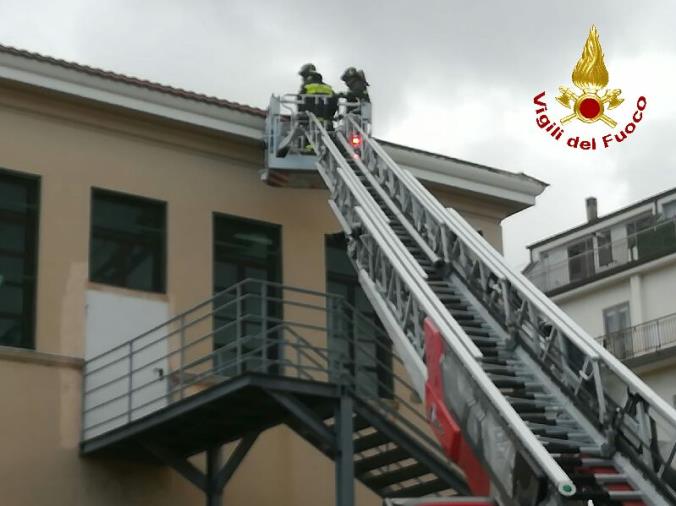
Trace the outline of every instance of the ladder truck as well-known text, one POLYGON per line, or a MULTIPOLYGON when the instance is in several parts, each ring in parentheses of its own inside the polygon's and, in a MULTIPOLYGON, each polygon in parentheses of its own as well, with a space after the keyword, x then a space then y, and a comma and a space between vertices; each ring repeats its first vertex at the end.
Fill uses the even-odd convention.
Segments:
POLYGON ((348 240, 348 253, 363 288, 387 332, 425 406, 427 420, 449 459, 463 470, 473 495, 491 497, 488 503, 479 499, 441 501, 425 499, 392 502, 405 505, 497 504, 501 506, 584 505, 664 506, 676 504, 676 411, 622 363, 581 328, 498 253, 453 208, 446 208, 408 171, 399 167, 370 133, 370 104, 341 104, 336 124, 318 118, 312 111, 297 113, 305 97, 294 95, 272 96, 266 123, 266 168, 261 177, 269 183, 329 188, 328 203, 348 240))

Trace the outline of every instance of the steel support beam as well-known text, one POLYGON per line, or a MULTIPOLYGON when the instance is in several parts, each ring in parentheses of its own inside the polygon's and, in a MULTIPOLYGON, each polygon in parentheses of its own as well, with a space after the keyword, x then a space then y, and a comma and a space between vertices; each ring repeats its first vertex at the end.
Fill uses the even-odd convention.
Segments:
POLYGON ((217 482, 217 477, 221 469, 222 459, 222 447, 209 448, 206 453, 206 506, 222 506, 222 496, 223 488, 219 488, 217 482))
POLYGON ((215 477, 215 486, 222 491, 229 481, 259 436, 259 432, 254 432, 246 435, 242 438, 224 466, 219 470, 215 477))
POLYGON ((186 459, 175 456, 167 449, 151 443, 146 442, 142 445, 158 459, 172 468, 182 476, 201 490, 206 491, 207 485, 205 475, 191 463, 186 459))
POLYGON ((335 444, 335 438, 331 431, 326 426, 324 423, 313 411, 292 395, 270 390, 269 394, 293 415, 313 431, 313 432, 322 442, 328 448, 333 448, 335 444))
POLYGON ((354 485, 354 449, 353 434, 354 430, 353 421, 353 402, 352 398, 346 395, 342 395, 337 406, 335 415, 337 448, 335 464, 335 470, 336 506, 354 506, 355 502, 354 485))
POLYGON ((185 458, 177 457, 167 449, 151 443, 143 443, 144 447, 158 459, 173 469, 205 493, 207 506, 222 506, 224 488, 248 453, 255 442, 260 432, 252 432, 243 437, 225 463, 223 465, 223 454, 221 445, 206 450, 206 474, 199 470, 185 458))

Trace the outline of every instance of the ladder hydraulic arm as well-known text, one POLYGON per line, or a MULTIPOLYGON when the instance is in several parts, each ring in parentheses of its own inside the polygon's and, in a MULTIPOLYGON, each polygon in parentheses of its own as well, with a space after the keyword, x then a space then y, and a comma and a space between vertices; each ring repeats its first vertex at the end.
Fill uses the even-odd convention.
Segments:
POLYGON ((464 440, 490 477, 491 492, 502 505, 551 504, 587 504, 664 505, 676 503, 673 461, 676 450, 676 412, 625 366, 585 332, 520 273, 514 270, 454 209, 447 209, 408 171, 398 166, 366 129, 362 117, 346 113, 334 131, 310 112, 290 119, 316 152, 316 167, 330 192, 329 204, 348 239, 348 251, 364 289, 398 351, 421 398, 425 398, 430 422, 442 439, 441 416, 446 411, 462 432, 464 440))

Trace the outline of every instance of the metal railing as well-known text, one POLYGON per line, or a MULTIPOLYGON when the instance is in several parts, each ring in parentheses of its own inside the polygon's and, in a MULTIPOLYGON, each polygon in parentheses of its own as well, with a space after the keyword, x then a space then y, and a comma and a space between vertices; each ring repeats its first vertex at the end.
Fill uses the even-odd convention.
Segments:
MULTIPOLYGON (((269 160, 277 158, 280 147, 288 143, 288 136, 293 136, 293 132, 297 129, 298 123, 293 120, 300 111, 310 111, 321 116, 321 108, 328 110, 335 107, 335 119, 342 118, 351 111, 359 110, 360 125, 366 132, 370 131, 371 119, 371 104, 367 102, 349 102, 343 97, 320 95, 303 95, 288 93, 280 96, 272 95, 266 120, 266 158, 269 160)), ((289 145, 291 154, 302 153, 305 147, 306 141, 298 130, 293 142, 289 145)), ((331 120, 324 120, 327 127, 331 120)), ((312 162, 311 167, 314 168, 314 160, 307 159, 312 162)))
MULTIPOLYGON (((433 251, 447 262, 472 290, 474 294, 508 331, 516 334, 538 359, 543 370, 547 370, 566 386, 570 395, 579 399, 579 403, 585 405, 591 419, 606 430, 611 424, 621 440, 626 441, 638 459, 645 461, 646 469, 665 479, 670 472, 676 451, 676 411, 588 334, 520 273, 513 270, 501 256, 454 210, 444 208, 427 189, 408 172, 400 169, 373 139, 365 135, 359 159, 397 204, 402 213, 415 224, 433 251)), ((502 408, 499 396, 491 391, 490 385, 483 385, 481 371, 470 371, 476 365, 471 349, 457 342, 464 336, 447 332, 441 329, 451 351, 457 354, 458 363, 470 372, 479 388, 490 400, 493 406, 500 406, 501 416, 508 417, 516 436, 560 490, 571 489, 564 473, 542 450, 507 407, 502 408)), ((347 129, 359 131, 359 125, 347 117, 347 129)), ((375 233, 375 222, 365 228, 375 233)), ((427 313, 436 321, 440 316, 427 313)))
MULTIPOLYGON (((575 255, 569 256, 559 260, 541 259, 525 272, 526 277, 541 290, 546 292, 573 284, 596 278, 607 272, 613 272, 620 267, 629 267, 634 264, 661 257, 676 252, 676 218, 657 222, 648 228, 600 246, 595 242, 592 248, 575 255)), ((561 250, 567 256, 567 251, 564 245, 561 250)), ((610 228, 615 229, 616 225, 610 228)))
POLYGON ((674 313, 614 332, 600 336, 596 339, 617 357, 622 360, 653 352, 676 345, 676 313, 674 313))
MULTIPOLYGON (((124 425, 197 393, 246 373, 258 373, 332 384, 345 389, 396 424, 418 443, 444 461, 446 457, 429 432, 422 405, 411 400, 417 397, 416 391, 402 375, 405 369, 380 326, 357 310, 342 297, 259 280, 247 279, 221 292, 166 322, 85 362, 83 387, 82 440, 87 440, 124 425)), ((388 448, 369 449, 369 457, 388 448)))
MULTIPOLYGON (((414 386, 420 395, 424 395, 425 378, 423 322, 428 316, 440 330, 460 366, 458 372, 471 390, 482 398, 482 407, 491 411, 492 419, 503 433, 510 446, 498 450, 507 462, 515 455, 515 444, 523 448, 563 495, 573 495, 575 485, 549 454, 493 383, 478 362, 482 354, 463 329, 453 318, 427 282, 427 275, 389 226, 389 220, 356 174, 368 179, 390 212, 403 217, 413 231, 410 235, 414 241, 428 243, 421 249, 432 263, 437 259, 448 261, 465 253, 470 263, 477 255, 458 241, 450 248, 454 232, 448 229, 446 210, 441 205, 413 176, 398 167, 381 147, 361 127, 359 118, 348 115, 338 124, 334 133, 329 134, 321 122, 311 114, 305 133, 315 152, 319 154, 318 169, 331 193, 330 205, 343 229, 350 238, 348 249, 359 273, 361 284, 403 359, 414 386), (362 144, 357 153, 347 141, 350 135, 356 133, 362 137, 362 144), (344 154, 335 144, 343 146, 344 154), (356 166, 350 167, 348 160, 356 166)), ((596 355, 573 335, 567 337, 591 356, 596 355)), ((540 314, 534 313, 531 318, 538 318, 540 314)), ((464 412, 466 405, 457 408, 464 412)))

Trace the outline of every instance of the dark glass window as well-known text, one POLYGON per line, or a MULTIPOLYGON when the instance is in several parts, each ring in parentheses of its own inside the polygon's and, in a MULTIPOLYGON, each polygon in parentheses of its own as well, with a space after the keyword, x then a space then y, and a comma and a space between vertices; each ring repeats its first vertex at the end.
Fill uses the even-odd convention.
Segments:
POLYGON ((90 281, 144 291, 161 292, 166 291, 166 204, 162 202, 113 192, 95 189, 92 196, 92 218, 90 252, 90 281))
POLYGON ((570 282, 586 279, 594 275, 595 272, 593 242, 591 237, 588 237, 575 244, 568 247, 568 259, 570 282))
POLYGON ((37 178, 26 177, 0 171, 0 345, 28 348, 34 348, 36 274, 37 264, 38 210, 39 192, 39 182, 37 178))
POLYGON ((597 234, 597 238, 599 261, 599 266, 607 266, 613 262, 613 253, 611 239, 611 230, 605 230, 597 234))
POLYGON ((268 300, 263 306, 261 295, 271 298, 280 297, 274 287, 267 287, 262 294, 260 284, 255 282, 242 284, 238 291, 223 291, 246 279, 269 281, 277 283, 281 281, 281 226, 232 216, 214 215, 214 294, 222 294, 214 300, 214 325, 215 331, 214 348, 223 348, 217 357, 221 367, 220 374, 231 375, 247 370, 261 371, 261 367, 269 367, 264 363, 273 364, 278 351, 272 346, 262 349, 274 336, 263 332, 274 325, 275 319, 281 318, 281 306, 277 303, 268 300), (241 304, 241 313, 248 316, 244 319, 236 320, 237 306, 234 302, 238 294, 243 297, 241 304), (246 358, 243 362, 235 355, 239 352, 246 358), (241 345, 233 346, 238 339, 241 345))
POLYGON ((334 318, 329 321, 329 348, 330 356, 334 361, 340 356, 345 357, 351 365, 351 372, 355 377, 355 383, 364 393, 390 399, 393 395, 392 358, 391 342, 382 327, 379 319, 360 285, 356 272, 346 253, 347 244, 344 234, 327 235, 325 243, 326 251, 327 291, 331 294, 341 295, 362 316, 358 317, 349 311, 343 314, 344 321, 339 322, 334 318), (364 318, 373 325, 366 324, 361 318, 364 318))
POLYGON ((606 335, 606 346, 619 358, 623 359, 633 355, 633 342, 631 329, 630 306, 628 301, 623 303, 603 310, 604 327, 606 335))

